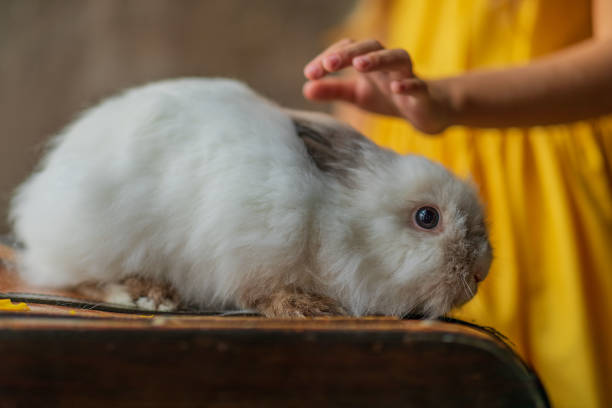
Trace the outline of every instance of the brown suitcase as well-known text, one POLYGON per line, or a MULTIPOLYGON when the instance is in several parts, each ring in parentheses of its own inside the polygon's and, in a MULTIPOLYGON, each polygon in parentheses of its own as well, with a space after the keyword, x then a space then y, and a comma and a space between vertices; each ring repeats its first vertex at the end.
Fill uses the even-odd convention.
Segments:
MULTIPOLYGON (((95 303, 71 293, 35 290, 20 283, 13 270, 6 266, 0 268, 0 299, 0 407, 100 406, 115 407, 127 406, 287 407, 338 406, 357 407, 546 407, 550 404, 538 378, 495 331, 452 319, 422 320, 381 317, 356 318, 268 319, 246 313, 185 312, 152 314, 115 305, 95 303)), ((0 258, 10 265, 13 253, 9 247, 0 247, 0 258)))

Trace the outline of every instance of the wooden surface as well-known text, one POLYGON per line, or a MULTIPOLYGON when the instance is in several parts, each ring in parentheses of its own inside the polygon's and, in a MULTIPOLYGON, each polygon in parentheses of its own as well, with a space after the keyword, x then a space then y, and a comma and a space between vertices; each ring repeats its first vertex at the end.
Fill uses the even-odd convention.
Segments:
MULTIPOLYGON (((221 316, 186 313, 149 313, 88 303, 82 299, 55 298, 50 290, 46 296, 26 302, 28 307, 20 310, 0 310, 0 408, 18 406, 170 406, 257 407, 325 406, 368 407, 402 406, 415 407, 540 407, 549 405, 537 378, 500 338, 481 328, 455 321, 402 320, 388 317, 278 320, 252 316, 221 316)), ((13 272, 0 267, 0 299, 24 299, 24 293, 37 292, 20 283, 13 272)), ((0 247, 0 257, 10 255, 11 251, 0 247)))

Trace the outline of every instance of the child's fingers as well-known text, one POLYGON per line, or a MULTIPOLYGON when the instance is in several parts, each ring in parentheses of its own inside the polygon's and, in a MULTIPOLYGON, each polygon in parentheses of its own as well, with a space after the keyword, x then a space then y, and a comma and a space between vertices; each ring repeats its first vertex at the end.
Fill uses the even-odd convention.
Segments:
POLYGON ((391 82, 390 87, 391 91, 396 94, 414 94, 414 93, 426 90, 426 83, 422 80, 418 78, 407 78, 409 79, 394 80, 391 82))
POLYGON ((356 43, 350 43, 340 47, 328 53, 322 59, 322 64, 326 71, 331 72, 337 71, 352 65, 353 58, 365 54, 384 49, 381 43, 376 40, 366 40, 356 43))
POLYGON ((306 66, 304 73, 306 77, 312 80, 319 79, 330 72, 334 72, 346 67, 351 66, 352 59, 356 56, 378 50, 383 49, 383 47, 377 40, 367 40, 356 43, 351 40, 346 39, 334 44, 322 53, 306 66))
POLYGON ((359 72, 384 71, 399 71, 406 76, 412 76, 412 63, 409 54, 403 49, 395 49, 389 50, 383 49, 358 56, 352 60, 352 64, 359 72))
POLYGON ((354 103, 355 99, 355 83, 353 79, 341 78, 328 78, 319 80, 306 82, 303 87, 303 94, 308 100, 319 101, 342 100, 348 102, 354 103))
POLYGON ((322 64, 322 60, 325 56, 334 51, 345 46, 354 42, 353 40, 348 38, 344 38, 330 46, 314 58, 305 66, 304 71, 304 75, 308 78, 312 80, 318 79, 322 77, 326 74, 325 69, 322 64))

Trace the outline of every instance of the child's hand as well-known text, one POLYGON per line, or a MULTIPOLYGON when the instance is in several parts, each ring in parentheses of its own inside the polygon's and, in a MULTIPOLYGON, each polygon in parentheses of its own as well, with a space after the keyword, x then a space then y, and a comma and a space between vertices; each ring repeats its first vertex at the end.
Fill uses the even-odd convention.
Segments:
POLYGON ((317 101, 340 100, 348 102, 371 112, 402 117, 408 120, 418 129, 427 133, 438 133, 450 125, 450 99, 441 83, 423 81, 414 75, 409 54, 403 49, 385 49, 378 41, 370 40, 360 42, 344 39, 334 44, 310 62, 304 69, 304 74, 310 80, 304 85, 303 92, 306 98, 317 101), (359 73, 348 78, 340 77, 326 77, 327 73, 335 72, 351 66, 359 73))

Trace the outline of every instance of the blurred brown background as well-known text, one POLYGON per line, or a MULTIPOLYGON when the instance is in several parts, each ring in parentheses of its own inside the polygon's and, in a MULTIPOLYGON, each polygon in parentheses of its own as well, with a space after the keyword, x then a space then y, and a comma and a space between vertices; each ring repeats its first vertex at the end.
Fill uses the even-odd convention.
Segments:
POLYGON ((329 40, 326 35, 352 8, 354 0, 68 0, 1 0, 0 5, 0 234, 7 233, 6 210, 11 192, 32 170, 39 157, 44 140, 58 131, 82 109, 121 89, 161 78, 184 76, 225 76, 244 80, 260 92, 286 106, 320 110, 327 107, 308 103, 301 97, 302 71, 305 62, 320 51, 329 40))

